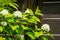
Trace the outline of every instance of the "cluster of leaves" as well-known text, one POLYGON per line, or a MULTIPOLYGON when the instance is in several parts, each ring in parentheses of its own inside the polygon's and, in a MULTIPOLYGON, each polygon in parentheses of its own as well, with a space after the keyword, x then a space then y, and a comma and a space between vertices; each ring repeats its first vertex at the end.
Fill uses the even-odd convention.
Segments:
POLYGON ((5 8, 6 9, 10 9, 8 10, 15 11, 11 8, 15 8, 17 10, 19 9, 17 8, 18 6, 15 2, 18 0, 0 0, 0 10, 1 10, 5 8))
MULTIPOLYGON (((14 13, 8 13, 8 15, 4 15, 0 14, 0 29, 0 33, 7 34, 11 34, 16 35, 17 34, 21 35, 25 30, 29 30, 28 31, 30 30, 33 31, 32 28, 28 27, 33 24, 34 24, 34 28, 36 24, 37 27, 37 22, 40 22, 40 19, 39 18, 35 16, 35 15, 38 10, 39 12, 38 7, 34 15, 33 11, 30 9, 26 9, 30 12, 28 13, 23 12, 22 18, 15 17, 13 14, 14 13), (5 21, 7 24, 5 27, 4 24, 1 24, 2 21, 5 21)), ((43 15, 42 13, 41 17, 43 15)), ((26 34, 28 34, 27 32, 26 34)), ((38 15, 39 14, 37 14, 37 15, 38 15)))
MULTIPOLYGON (((19 17, 16 17, 13 15, 13 13, 9 12, 8 15, 3 15, 0 13, 0 34, 2 33, 2 34, 6 34, 5 38, 2 38, 2 37, 0 39, 3 39, 3 40, 13 40, 12 38, 10 38, 11 37, 11 35, 15 38, 15 35, 22 35, 23 33, 27 35, 31 38, 31 40, 35 40, 37 38, 41 36, 43 38, 43 40, 47 40, 47 37, 44 34, 49 34, 49 36, 54 37, 50 33, 43 30, 41 28, 38 28, 38 25, 37 25, 39 21, 40 24, 41 20, 37 16, 40 16, 40 17, 44 15, 41 12, 38 7, 37 7, 36 11, 34 12, 31 9, 27 8, 27 10, 25 12, 22 12, 22 15, 19 16, 18 14, 19 17), (4 23, 1 23, 3 21, 7 22, 5 24, 4 23), (27 31, 24 33, 24 31, 27 31), (22 16, 21 18, 20 16, 22 16), (5 27, 4 25, 6 25, 5 27), (10 37, 7 36, 10 36, 10 37), (8 34, 10 34, 8 35, 8 34), (6 24, 7 23, 7 24, 6 24), (8 38, 7 38, 8 37, 8 38)), ((15 3, 16 2, 16 0, 0 0, 0 11, 4 9, 8 9, 9 11, 13 9, 11 7, 15 8, 16 10, 18 10, 17 6, 18 7, 18 5, 15 3)), ((16 39, 15 40, 22 40, 22 39, 20 39, 20 36, 16 36, 16 39)), ((16 14, 17 15, 17 14, 16 14)))
MULTIPOLYGON (((31 40, 35 40, 37 38, 41 37, 43 40, 48 40, 48 37, 46 35, 43 34, 48 34, 48 36, 52 37, 52 38, 55 38, 52 36, 51 33, 41 29, 41 28, 37 28, 42 26, 38 26, 38 22, 41 23, 41 20, 37 16, 40 16, 40 17, 44 15, 41 13, 41 10, 39 10, 39 8, 37 7, 36 11, 33 13, 33 11, 30 9, 27 8, 27 9, 30 13, 27 13, 27 14, 26 13, 23 15, 23 20, 24 20, 23 25, 25 23, 26 25, 24 25, 28 27, 28 29, 27 29, 28 31, 25 34, 28 35, 31 38, 31 40), (32 25, 32 28, 31 28, 31 25, 32 25), (25 21, 27 21, 25 22, 25 21), (29 22, 27 23, 27 22, 29 22), (34 28, 34 29, 33 29, 34 28)), ((24 27, 25 28, 25 27, 24 27)))
MULTIPOLYGON (((20 17, 16 17, 12 14, 14 13, 8 13, 8 15, 1 15, 0 13, 0 20, 1 18, 0 23, 0 33, 7 34, 17 35, 18 33, 18 35, 22 35, 24 31, 26 31, 25 34, 29 36, 31 39, 31 40, 35 40, 37 38, 41 36, 43 39, 43 40, 47 40, 47 37, 43 34, 49 34, 49 36, 53 37, 50 33, 45 31, 40 28, 39 29, 37 23, 38 25, 38 21, 40 24, 41 20, 36 16, 43 16, 43 15, 39 9, 38 6, 36 10, 34 14, 32 10, 27 8, 28 11, 27 12, 23 12, 21 16, 23 17, 18 18, 20 17), (6 21, 7 22, 7 26, 5 26, 1 25, 1 23, 2 21, 6 21), (34 29, 32 28, 33 27, 34 27, 34 29), (32 25, 32 27, 31 26, 32 25)), ((18 40, 17 38, 16 40, 18 40)), ((19 37, 20 36, 18 36, 18 37, 19 37)))

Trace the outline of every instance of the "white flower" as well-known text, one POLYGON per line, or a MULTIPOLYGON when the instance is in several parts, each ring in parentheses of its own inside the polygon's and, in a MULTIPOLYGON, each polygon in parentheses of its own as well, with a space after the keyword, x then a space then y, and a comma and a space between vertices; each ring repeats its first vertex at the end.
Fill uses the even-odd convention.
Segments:
POLYGON ((26 10, 25 13, 30 13, 29 10, 26 10))
POLYGON ((12 14, 16 17, 22 17, 22 13, 20 11, 16 11, 12 14))
POLYGON ((46 31, 49 32, 50 30, 50 28, 48 24, 43 24, 41 28, 41 29, 46 31))
POLYGON ((7 26, 7 22, 6 21, 2 21, 1 24, 3 26, 7 26))
POLYGON ((4 15, 8 15, 8 10, 7 9, 3 9, 0 13, 0 14, 4 15))

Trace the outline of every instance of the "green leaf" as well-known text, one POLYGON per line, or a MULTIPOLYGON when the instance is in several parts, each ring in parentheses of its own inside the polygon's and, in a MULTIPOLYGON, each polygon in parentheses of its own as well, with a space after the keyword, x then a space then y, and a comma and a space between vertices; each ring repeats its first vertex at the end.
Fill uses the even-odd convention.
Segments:
POLYGON ((35 38, 39 38, 38 37, 43 35, 43 32, 42 31, 38 32, 39 31, 35 32, 34 31, 35 38))
POLYGON ((6 38, 0 37, 0 40, 6 40, 6 38))
POLYGON ((28 20, 27 19, 28 22, 37 24, 37 22, 40 22, 39 18, 38 18, 35 16, 30 16, 28 20))
POLYGON ((33 11, 31 9, 27 8, 27 9, 30 13, 28 14, 33 15, 33 11))
POLYGON ((16 29, 20 27, 17 25, 12 26, 11 24, 11 26, 12 30, 16 30, 16 29))
POLYGON ((35 17, 36 21, 41 22, 39 18, 36 17, 36 19, 35 17))
POLYGON ((41 29, 37 27, 39 26, 35 25, 35 30, 36 30, 40 31, 41 29))
POLYGON ((35 15, 38 15, 43 16, 42 12, 41 14, 41 9, 40 11, 38 6, 35 12, 35 15))
POLYGON ((41 36, 45 33, 42 31, 41 31, 39 32, 39 36, 41 36))
POLYGON ((17 8, 18 6, 18 4, 14 3, 12 4, 15 5, 17 8))
POLYGON ((31 32, 27 32, 26 35, 28 35, 30 38, 35 39, 33 33, 31 32))
POLYGON ((13 18, 11 18, 6 20, 10 23, 11 23, 15 22, 13 18))
POLYGON ((48 33, 48 37, 49 36, 54 39, 55 39, 53 35, 50 33, 48 33))
POLYGON ((11 6, 17 10, 19 9, 12 3, 9 3, 9 6, 11 6))
POLYGON ((45 15, 41 13, 37 13, 39 14, 38 15, 43 16, 45 15))
POLYGON ((28 31, 33 30, 32 28, 22 25, 21 25, 24 30, 30 30, 28 31))
POLYGON ((28 15, 26 14, 24 14, 22 18, 24 20, 28 20, 28 17, 27 19, 28 15))
POLYGON ((48 39, 46 36, 42 36, 42 39, 44 40, 48 40, 48 39))
POLYGON ((21 25, 24 30, 28 30, 29 27, 27 27, 23 25, 21 25))
POLYGON ((9 13, 7 16, 5 14, 5 18, 13 18, 13 14, 9 13))
POLYGON ((2 32, 3 31, 3 27, 1 25, 0 27, 0 32, 2 32))
POLYGON ((4 7, 0 8, 0 11, 4 9, 2 8, 4 7))
POLYGON ((21 35, 24 31, 22 27, 20 27, 16 29, 16 32, 21 35))
POLYGON ((15 22, 18 23, 21 21, 18 19, 16 19, 15 22))
POLYGON ((39 32, 34 32, 35 39, 36 38, 40 37, 39 36, 39 32))
POLYGON ((20 23, 24 24, 28 24, 29 26, 29 23, 25 21, 20 23))

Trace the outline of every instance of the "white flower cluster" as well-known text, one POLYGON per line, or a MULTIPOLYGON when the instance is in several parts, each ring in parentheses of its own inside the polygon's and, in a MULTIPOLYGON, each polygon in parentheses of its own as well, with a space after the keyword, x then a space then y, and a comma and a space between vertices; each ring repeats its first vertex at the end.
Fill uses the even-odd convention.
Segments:
POLYGON ((41 29, 46 31, 49 32, 50 30, 50 26, 47 24, 43 24, 41 28, 41 29))
MULTIPOLYGON (((16 11, 12 14, 16 17, 22 17, 22 15, 21 11, 16 11)), ((0 13, 0 14, 4 15, 8 15, 8 13, 9 13, 7 9, 3 9, 0 13)), ((30 13, 29 10, 26 10, 25 13, 30 13)))
MULTIPOLYGON (((16 11, 12 14, 16 17, 22 17, 22 13, 20 11, 16 11)), ((9 13, 7 9, 3 9, 0 13, 1 14, 4 16, 4 15, 8 15, 8 13, 9 13)))
MULTIPOLYGON (((22 17, 22 13, 20 11, 16 11, 12 14, 16 17, 22 17)), ((0 11, 0 14, 4 15, 2 16, 6 15, 6 17, 9 13, 7 9, 3 9, 4 10, 0 11)), ((6 21, 2 21, 0 24, 3 26, 7 26, 7 22, 6 21)))
POLYGON ((7 26, 7 22, 6 21, 2 21, 1 24, 3 26, 7 26))
POLYGON ((0 13, 0 14, 4 15, 8 15, 8 13, 9 13, 7 9, 3 9, 0 13))
POLYGON ((16 17, 22 17, 22 13, 20 11, 16 11, 12 14, 16 17))

